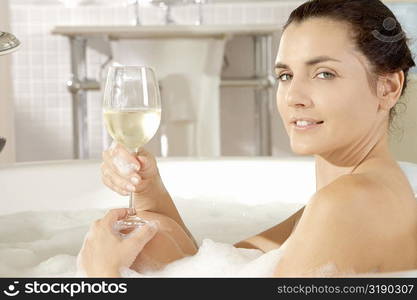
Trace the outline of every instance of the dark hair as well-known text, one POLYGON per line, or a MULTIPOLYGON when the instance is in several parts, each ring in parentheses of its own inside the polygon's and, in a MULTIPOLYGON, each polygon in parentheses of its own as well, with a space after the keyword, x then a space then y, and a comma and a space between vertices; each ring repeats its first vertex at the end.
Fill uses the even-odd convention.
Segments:
MULTIPOLYGON (((415 65, 411 52, 407 44, 409 40, 403 31, 401 26, 392 11, 379 0, 309 0, 298 7, 290 14, 289 18, 283 28, 283 32, 293 21, 299 23, 313 17, 326 17, 333 20, 345 22, 351 24, 351 36, 358 50, 365 55, 369 62, 371 67, 369 81, 371 86, 375 88, 376 76, 403 70, 404 74, 404 82, 401 94, 402 96, 407 86, 407 78, 409 69, 415 65)), ((389 116, 389 124, 391 125, 394 118, 397 114, 396 108, 399 104, 406 105, 398 102, 395 106, 390 109, 389 116)))

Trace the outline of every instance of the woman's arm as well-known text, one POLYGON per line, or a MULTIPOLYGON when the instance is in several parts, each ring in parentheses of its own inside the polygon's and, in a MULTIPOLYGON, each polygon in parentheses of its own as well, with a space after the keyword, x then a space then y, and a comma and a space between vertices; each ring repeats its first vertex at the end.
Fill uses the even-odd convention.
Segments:
MULTIPOLYGON (((149 200, 149 202, 153 202, 157 204, 153 207, 147 207, 149 208, 141 207, 136 207, 137 215, 141 217, 141 214, 148 215, 147 213, 159 219, 162 215, 167 217, 172 220, 181 227, 184 232, 192 242, 195 248, 199 247, 193 236, 186 226, 181 217, 170 195, 166 189, 160 177, 158 175, 158 181, 161 181, 157 184, 162 187, 156 192, 148 197, 154 200, 149 200)), ((140 197, 141 201, 137 201, 137 203, 146 203, 146 197, 149 195, 144 196, 143 194, 137 197, 140 197)))
POLYGON ((150 240, 136 258, 130 269, 132 269, 141 273, 148 270, 158 270, 162 268, 167 264, 185 257, 194 255, 197 251, 197 246, 178 223, 165 215, 147 211, 137 212, 138 216, 147 220, 157 221, 159 230, 155 236, 150 240))
POLYGON ((284 221, 277 225, 263 232, 252 237, 246 239, 235 244, 234 246, 238 248, 259 249, 265 252, 275 249, 281 246, 290 235, 294 227, 296 221, 300 218, 304 211, 304 207, 303 207, 284 221))

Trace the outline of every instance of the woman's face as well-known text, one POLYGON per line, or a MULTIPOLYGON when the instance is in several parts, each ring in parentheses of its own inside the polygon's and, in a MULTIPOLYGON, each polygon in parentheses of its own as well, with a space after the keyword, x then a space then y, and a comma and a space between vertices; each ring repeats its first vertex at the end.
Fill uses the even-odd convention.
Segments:
POLYGON ((354 147, 356 149, 368 143, 382 130, 387 129, 382 125, 387 119, 387 112, 383 113, 379 112, 379 102, 377 96, 369 84, 367 71, 370 67, 366 58, 354 48, 353 42, 350 38, 347 24, 323 18, 313 18, 299 24, 295 23, 290 24, 282 35, 276 61, 277 66, 275 71, 279 81, 277 93, 277 106, 290 139, 292 150, 296 153, 306 155, 332 153, 354 147), (309 129, 299 129, 292 123, 292 118, 302 119, 310 118, 323 123, 309 129))

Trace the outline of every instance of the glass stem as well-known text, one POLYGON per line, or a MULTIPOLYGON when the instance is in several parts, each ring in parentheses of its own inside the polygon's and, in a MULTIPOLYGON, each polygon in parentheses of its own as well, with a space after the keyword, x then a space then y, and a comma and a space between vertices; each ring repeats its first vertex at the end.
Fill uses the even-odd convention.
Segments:
POLYGON ((129 205, 128 216, 134 216, 136 215, 136 211, 134 205, 134 199, 133 192, 130 192, 129 199, 129 205))
MULTIPOLYGON (((128 216, 136 216, 136 212, 134 204, 134 193, 132 192, 130 192, 129 197, 129 203, 128 216)), ((136 157, 139 149, 137 148, 132 151, 135 157, 136 157)))

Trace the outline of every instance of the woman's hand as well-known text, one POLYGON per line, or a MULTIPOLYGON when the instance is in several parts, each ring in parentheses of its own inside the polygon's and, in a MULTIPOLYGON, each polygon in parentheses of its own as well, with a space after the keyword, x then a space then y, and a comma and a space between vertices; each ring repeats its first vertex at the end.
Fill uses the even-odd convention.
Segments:
POLYGON ((121 195, 127 196, 130 192, 134 193, 135 204, 136 211, 151 210, 158 211, 158 205, 157 201, 164 198, 168 193, 165 188, 160 177, 155 157, 149 152, 142 147, 136 155, 128 151, 123 145, 113 142, 111 147, 107 150, 103 152, 103 162, 101 166, 102 176, 103 183, 111 189, 121 195))
POLYGON ((107 150, 103 152, 103 162, 101 167, 102 173, 102 179, 105 185, 114 191, 122 195, 128 195, 132 190, 134 193, 134 206, 137 213, 145 211, 153 212, 161 214, 173 219, 176 223, 180 225, 196 246, 197 244, 186 227, 172 199, 165 187, 159 173, 156 160, 154 156, 143 148, 140 149, 137 156, 129 152, 123 145, 113 142, 111 147, 107 150))
POLYGON ((158 230, 157 223, 152 221, 129 234, 128 238, 122 238, 118 233, 114 231, 113 227, 116 221, 122 219, 127 215, 128 209, 123 208, 119 209, 112 209, 101 219, 94 222, 91 227, 85 238, 83 245, 77 258, 77 265, 78 269, 83 271, 87 277, 120 277, 120 268, 125 267, 130 267, 144 247, 155 235, 158 230))

